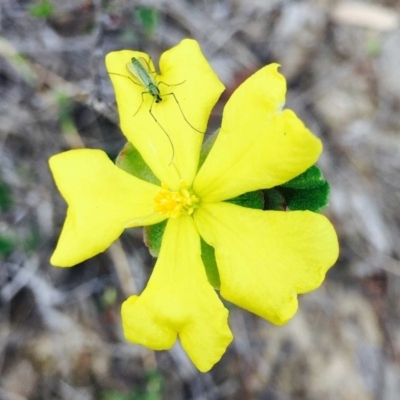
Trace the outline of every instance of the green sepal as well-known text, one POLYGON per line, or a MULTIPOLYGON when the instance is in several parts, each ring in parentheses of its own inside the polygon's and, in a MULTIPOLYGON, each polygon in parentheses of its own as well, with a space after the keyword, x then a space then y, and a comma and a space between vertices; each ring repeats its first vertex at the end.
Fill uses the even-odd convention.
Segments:
POLYGON ((150 252, 153 257, 158 257, 160 250, 163 236, 167 223, 167 219, 157 224, 143 227, 144 237, 144 241, 150 252))
POLYGON ((215 141, 217 138, 219 131, 219 129, 210 135, 209 136, 208 134, 206 139, 203 143, 201 150, 199 162, 199 170, 202 165, 207 157, 213 146, 215 141))
POLYGON ((115 163, 118 167, 132 175, 136 176, 138 178, 160 186, 160 181, 153 173, 140 154, 136 148, 129 142, 127 142, 117 157, 115 163))
POLYGON ((264 210, 308 210, 318 212, 328 204, 330 189, 329 183, 323 177, 321 170, 316 166, 312 166, 302 174, 280 186, 270 189, 264 190, 265 204, 264 210))
POLYGON ((226 200, 226 202, 227 202, 240 206, 248 208, 257 209, 263 209, 264 207, 264 199, 263 192, 261 191, 253 191, 255 192, 251 192, 245 193, 234 198, 226 200))
POLYGON ((216 261, 215 256, 215 251, 213 247, 209 245, 201 238, 201 256, 206 272, 209 283, 216 289, 220 289, 220 278, 216 261))

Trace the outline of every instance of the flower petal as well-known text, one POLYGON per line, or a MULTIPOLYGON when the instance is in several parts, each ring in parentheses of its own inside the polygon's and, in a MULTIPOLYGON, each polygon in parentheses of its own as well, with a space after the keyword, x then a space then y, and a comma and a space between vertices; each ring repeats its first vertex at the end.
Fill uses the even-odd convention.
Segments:
POLYGON ((249 209, 227 203, 217 203, 213 204, 203 204, 196 211, 194 215, 195 224, 204 240, 214 248, 221 281, 221 296, 234 303, 278 325, 286 322, 297 312, 297 294, 309 292, 320 286, 328 269, 332 266, 338 256, 338 246, 337 237, 333 227, 324 216, 308 211, 294 211, 290 212, 268 211, 249 209))
POLYGON ((280 111, 283 105, 286 86, 283 76, 277 72, 278 64, 272 64, 261 69, 248 79, 233 93, 224 110, 221 129, 211 150, 195 180, 194 189, 204 202, 211 202, 225 200, 247 192, 273 187, 281 184, 297 176, 315 163, 322 150, 322 144, 303 124, 291 110, 280 111))
MULTIPOLYGON (((197 42, 187 39, 162 55, 160 61, 161 74, 157 76, 154 72, 150 75, 155 79, 163 100, 157 104, 146 88, 140 85, 127 71, 126 65, 134 57, 149 60, 149 56, 143 53, 127 50, 109 53, 106 57, 107 69, 114 86, 119 111, 121 128, 125 136, 139 151, 146 162, 158 178, 172 188, 182 179, 191 184, 198 167, 198 158, 211 110, 224 88, 204 57, 197 42)), ((149 61, 149 71, 155 71, 153 64, 149 61)))
POLYGON ((224 308, 216 293, 208 282, 201 259, 200 244, 200 238, 194 226, 193 219, 187 215, 176 219, 169 219, 163 238, 160 254, 154 270, 146 288, 140 296, 132 296, 122 304, 122 317, 125 336, 130 341, 157 350, 170 349, 179 335, 183 348, 200 371, 206 372, 220 359, 233 337, 227 323, 228 310, 224 308))
POLYGON ((68 151, 51 157, 49 161, 50 167, 59 190, 69 205, 66 218, 57 246, 51 259, 51 265, 67 267, 74 265, 102 252, 116 240, 125 228, 130 227, 154 224, 164 219, 161 215, 153 211, 153 200, 160 187, 141 180, 116 167, 102 150, 81 149, 68 151))

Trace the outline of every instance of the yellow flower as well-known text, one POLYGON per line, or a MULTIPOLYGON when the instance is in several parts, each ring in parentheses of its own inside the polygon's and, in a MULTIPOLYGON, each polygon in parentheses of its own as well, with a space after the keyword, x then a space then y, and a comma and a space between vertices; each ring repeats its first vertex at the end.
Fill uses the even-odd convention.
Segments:
POLYGON ((122 131, 136 148, 162 184, 158 185, 144 181, 119 169, 99 150, 74 150, 51 157, 50 164, 57 185, 68 204, 67 218, 51 262, 58 266, 71 266, 104 251, 126 228, 152 225, 167 219, 159 257, 147 286, 140 296, 131 296, 122 306, 123 328, 128 340, 158 350, 170 349, 178 336, 188 355, 200 371, 208 371, 221 357, 232 338, 227 321, 227 311, 208 282, 201 256, 200 237, 214 248, 221 282, 220 293, 223 298, 277 324, 284 324, 294 315, 298 307, 297 295, 316 289, 338 256, 337 237, 331 224, 324 216, 308 211, 279 212, 248 209, 225 201, 241 194, 282 184, 303 172, 317 161, 323 147, 291 110, 282 110, 287 85, 274 64, 262 68, 237 89, 226 105, 219 134, 203 165, 199 168, 199 156, 209 113, 224 88, 204 58, 197 43, 192 40, 184 40, 180 44, 164 53, 160 60, 161 75, 155 75, 153 63, 149 61, 149 72, 160 90, 162 101, 158 103, 127 73, 126 65, 132 58, 150 60, 143 52, 121 51, 108 54, 106 62, 116 93, 122 131))

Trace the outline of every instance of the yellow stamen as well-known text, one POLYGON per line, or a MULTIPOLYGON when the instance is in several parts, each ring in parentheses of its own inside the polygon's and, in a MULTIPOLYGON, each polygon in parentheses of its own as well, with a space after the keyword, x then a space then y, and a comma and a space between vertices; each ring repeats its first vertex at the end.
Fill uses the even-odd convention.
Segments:
POLYGON ((154 199, 154 210, 171 218, 177 218, 183 213, 191 215, 199 203, 198 197, 189 189, 187 184, 181 180, 178 190, 174 191, 169 189, 167 185, 163 183, 160 190, 154 199))

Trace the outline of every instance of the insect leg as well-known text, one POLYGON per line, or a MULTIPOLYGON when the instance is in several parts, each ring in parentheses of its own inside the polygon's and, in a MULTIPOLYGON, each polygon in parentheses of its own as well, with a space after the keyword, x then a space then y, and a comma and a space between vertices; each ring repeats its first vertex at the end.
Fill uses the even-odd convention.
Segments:
POLYGON ((186 80, 183 80, 183 81, 176 84, 168 84, 162 81, 159 81, 158 84, 163 84, 169 87, 176 86, 178 86, 186 82, 186 80))
POLYGON ((166 135, 170 143, 172 150, 172 156, 169 164, 170 166, 174 158, 175 152, 173 143, 168 133, 167 132, 158 121, 152 112, 153 105, 154 105, 155 100, 154 97, 150 108, 149 111, 150 114, 154 120, 166 135))
POLYGON ((179 108, 180 111, 186 123, 194 130, 199 133, 203 134, 207 133, 202 131, 201 131, 197 129, 189 122, 184 113, 180 105, 180 104, 175 95, 172 91, 171 93, 163 94, 163 97, 171 95, 174 99, 179 108))
POLYGON ((142 60, 143 60, 147 67, 147 71, 153 73, 157 72, 155 71, 151 71, 150 68, 150 61, 152 61, 152 59, 149 55, 147 60, 145 57, 140 57, 137 59, 142 60))
MULTIPOLYGON (((142 106, 142 105, 144 101, 144 94, 148 93, 149 92, 145 91, 141 93, 142 101, 135 113, 134 112, 133 117, 137 114, 142 106)), ((154 103, 154 99, 153 97, 153 101, 154 103)))
MULTIPOLYGON (((123 75, 121 74, 113 73, 109 73, 112 75, 120 76, 130 80, 132 82, 137 85, 142 87, 143 89, 143 85, 139 83, 135 82, 135 81, 132 77, 123 75)), ((151 94, 147 91, 144 91, 141 93, 142 101, 138 108, 133 115, 134 116, 138 113, 144 101, 144 99, 143 95, 147 93, 151 94)))
POLYGON ((113 75, 123 77, 130 80, 131 81, 135 84, 142 87, 144 86, 140 83, 134 81, 136 80, 132 79, 132 77, 123 75, 121 74, 109 72, 110 75, 113 75))

